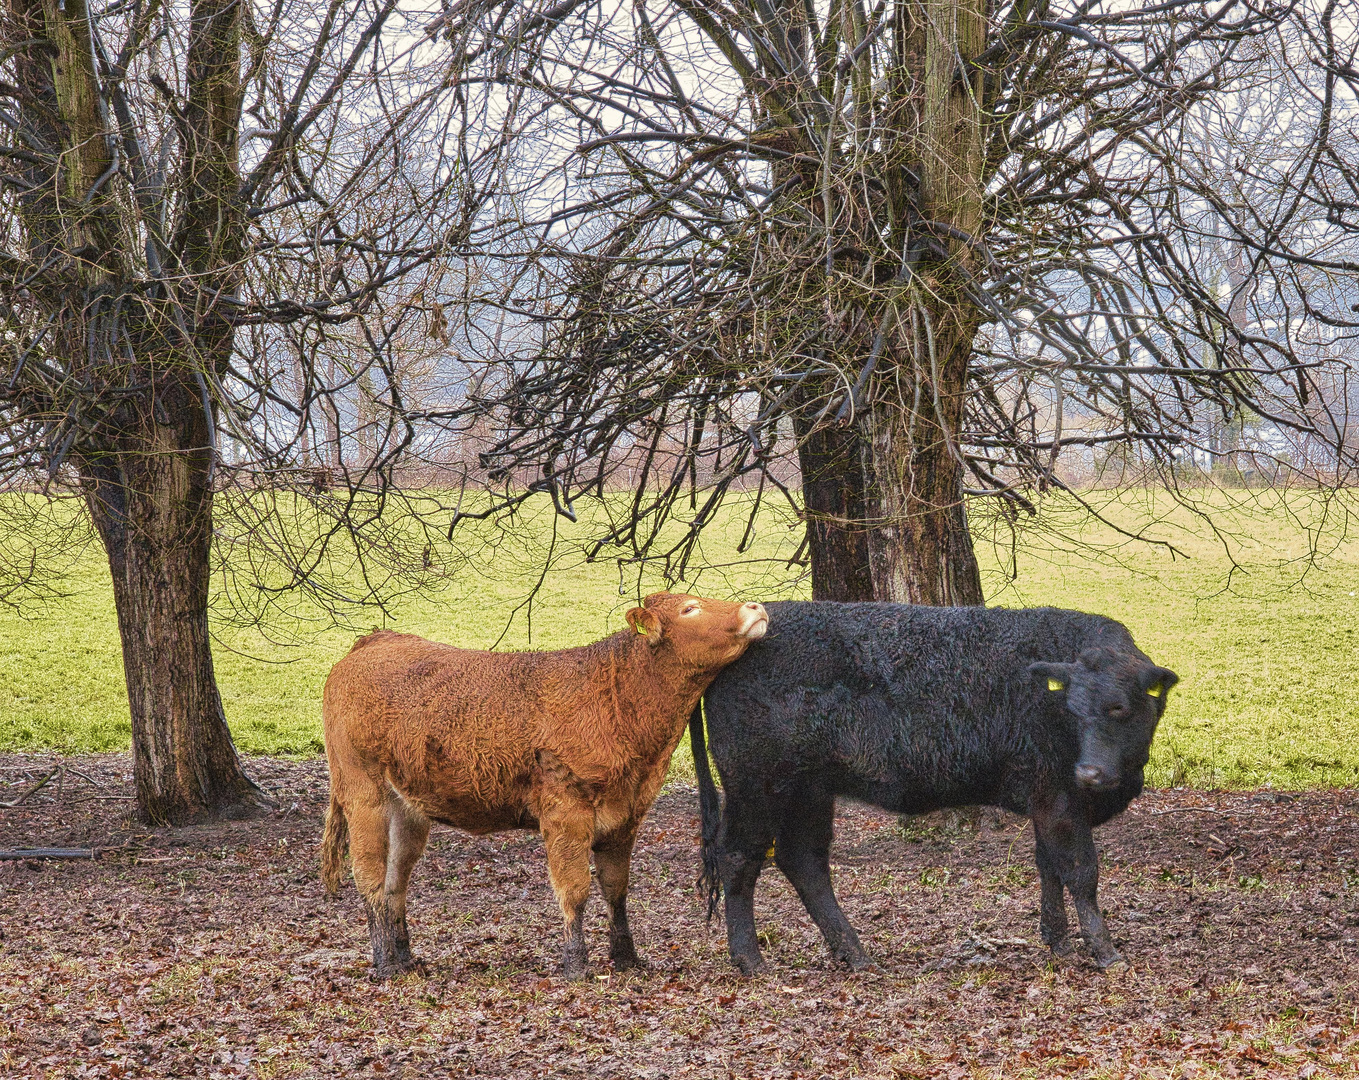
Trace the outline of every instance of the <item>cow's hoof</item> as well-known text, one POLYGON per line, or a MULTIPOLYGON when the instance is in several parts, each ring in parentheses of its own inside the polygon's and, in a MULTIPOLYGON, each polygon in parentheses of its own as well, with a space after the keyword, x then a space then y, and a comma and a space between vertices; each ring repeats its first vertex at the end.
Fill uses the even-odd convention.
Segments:
POLYGON ((1116 951, 1103 958, 1096 957, 1096 962, 1099 968, 1103 971, 1117 970, 1121 968, 1126 968, 1128 965, 1125 958, 1116 951))
POLYGON ((588 977, 589 971, 588 964, 584 956, 569 954, 564 959, 562 967, 562 977, 569 981, 580 981, 588 977))
POLYGON ((767 963, 760 957, 737 956, 733 958, 733 962, 739 971, 746 976, 752 976, 764 973, 767 969, 767 963))
POLYGON ((611 957, 614 968, 617 972, 630 971, 644 972, 650 969, 648 963, 635 954, 611 957))
POLYGON ((1054 958, 1061 959, 1069 958, 1076 953, 1077 947, 1073 939, 1069 938, 1065 938, 1058 941, 1049 943, 1049 947, 1054 958))

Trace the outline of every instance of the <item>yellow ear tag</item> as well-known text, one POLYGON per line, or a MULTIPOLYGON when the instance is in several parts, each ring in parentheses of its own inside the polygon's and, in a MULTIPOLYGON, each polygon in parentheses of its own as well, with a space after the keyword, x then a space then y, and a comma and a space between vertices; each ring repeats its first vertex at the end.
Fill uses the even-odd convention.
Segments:
POLYGON ((775 857, 775 851, 776 849, 774 844, 771 845, 766 853, 766 859, 771 859, 775 857))
POLYGON ((644 625, 638 622, 635 627, 637 633, 644 636, 648 633, 644 625))
POLYGON ((1148 689, 1147 692, 1148 696, 1159 697, 1163 694, 1163 684, 1158 683, 1148 689))
POLYGON ((1065 684, 1061 681, 1055 678, 1049 677, 1047 685, 1049 691, 1059 691, 1065 689, 1065 684))

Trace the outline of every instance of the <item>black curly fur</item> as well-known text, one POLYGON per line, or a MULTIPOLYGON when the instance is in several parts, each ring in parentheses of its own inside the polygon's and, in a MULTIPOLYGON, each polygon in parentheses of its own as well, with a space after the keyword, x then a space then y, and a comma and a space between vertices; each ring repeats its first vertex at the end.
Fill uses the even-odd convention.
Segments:
POLYGON ((1054 609, 927 608, 885 603, 776 602, 768 604, 770 632, 716 678, 690 720, 702 826, 702 889, 706 891, 710 919, 722 898, 732 958, 744 972, 760 970, 753 907, 754 886, 773 842, 776 863, 797 889, 837 957, 858 968, 870 962, 834 898, 828 859, 836 799, 849 798, 907 815, 967 804, 993 804, 1033 818, 1044 893, 1043 937, 1056 947, 1065 941, 1066 916, 1059 902, 1064 886, 1071 894, 1100 964, 1117 958, 1096 908, 1097 863, 1091 830, 1121 812, 1140 792, 1151 740, 1176 676, 1139 651, 1125 626, 1098 615, 1054 609), (723 786, 720 799, 708 761, 709 745, 723 786))

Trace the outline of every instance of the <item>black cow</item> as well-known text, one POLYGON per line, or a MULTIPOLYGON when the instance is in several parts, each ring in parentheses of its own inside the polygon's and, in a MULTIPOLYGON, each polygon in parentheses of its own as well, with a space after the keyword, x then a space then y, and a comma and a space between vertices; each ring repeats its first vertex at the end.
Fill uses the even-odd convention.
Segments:
POLYGON ((1049 608, 1021 610, 928 607, 877 603, 788 602, 769 604, 771 633, 716 678, 705 698, 708 740, 726 792, 722 809, 708 764, 701 710, 694 710, 690 728, 701 798, 704 873, 712 913, 723 888, 732 962, 748 975, 763 967, 754 924, 753 891, 772 841, 775 862, 793 885, 836 957, 858 970, 872 964, 834 897, 828 868, 835 799, 843 796, 905 814, 967 804, 995 805, 1031 817, 1035 829, 1043 939, 1057 954, 1072 951, 1062 888, 1071 893, 1084 937, 1101 968, 1120 961, 1096 903, 1098 867, 1091 829, 1120 813, 1141 791, 1150 745, 1176 674, 1149 661, 1120 623, 1101 616, 1049 608))

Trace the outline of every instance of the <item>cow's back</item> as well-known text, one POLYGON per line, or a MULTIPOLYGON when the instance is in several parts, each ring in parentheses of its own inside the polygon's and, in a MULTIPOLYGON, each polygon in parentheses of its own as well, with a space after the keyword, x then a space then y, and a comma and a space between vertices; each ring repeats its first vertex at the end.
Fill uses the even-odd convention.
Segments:
POLYGON ((1026 788, 1032 777, 1008 774, 1039 761, 1061 768, 1072 720, 1044 699, 1026 670, 1033 660, 1070 661, 1093 643, 1133 647, 1125 627, 1102 617, 1054 609, 937 608, 881 603, 784 602, 769 604, 771 633, 715 679, 705 698, 711 748, 724 776, 744 771, 797 783, 811 773, 839 794, 902 810, 912 810, 912 797, 930 805, 977 802, 979 789, 1026 788))

